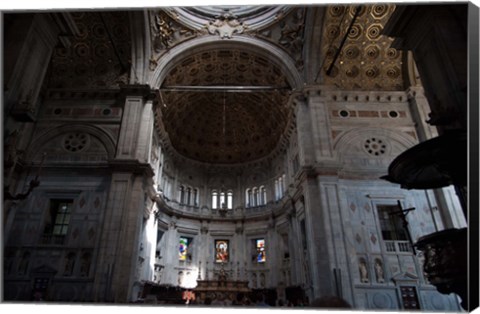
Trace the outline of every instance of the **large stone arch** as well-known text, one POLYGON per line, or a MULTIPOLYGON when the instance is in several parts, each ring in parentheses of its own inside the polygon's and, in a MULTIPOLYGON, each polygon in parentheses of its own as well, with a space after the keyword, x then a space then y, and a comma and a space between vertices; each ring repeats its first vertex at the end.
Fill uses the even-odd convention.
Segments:
POLYGON ((333 147, 337 154, 340 155, 348 150, 352 147, 352 143, 357 140, 370 136, 379 136, 387 138, 396 142, 402 147, 406 150, 407 149, 417 144, 418 143, 411 135, 393 130, 384 128, 368 127, 366 128, 357 128, 346 131, 339 135, 335 140, 333 144, 333 147))
POLYGON ((279 67, 291 86, 292 90, 302 90, 304 83, 303 79, 297 69, 294 62, 288 54, 278 47, 270 43, 256 39, 243 36, 238 36, 228 39, 220 39, 216 36, 208 36, 193 39, 180 44, 169 50, 163 57, 158 60, 156 68, 151 74, 148 83, 154 89, 159 88, 169 71, 182 59, 194 53, 198 53, 204 50, 227 48, 232 49, 236 48, 253 53, 259 54, 279 67))
POLYGON ((392 129, 369 127, 363 128, 356 128, 346 131, 337 138, 333 144, 335 155, 340 165, 341 173, 348 173, 373 175, 377 176, 378 173, 386 173, 391 162, 400 154, 417 143, 415 139, 409 134, 396 131, 392 129))
POLYGON ((104 130, 96 126, 78 123, 79 124, 65 124, 48 130, 35 136, 33 139, 28 151, 26 153, 26 159, 33 161, 40 161, 42 153, 42 148, 46 146, 51 140, 70 132, 83 132, 88 134, 98 140, 103 146, 106 152, 108 159, 114 159, 116 149, 115 146, 115 141, 112 136, 104 130))

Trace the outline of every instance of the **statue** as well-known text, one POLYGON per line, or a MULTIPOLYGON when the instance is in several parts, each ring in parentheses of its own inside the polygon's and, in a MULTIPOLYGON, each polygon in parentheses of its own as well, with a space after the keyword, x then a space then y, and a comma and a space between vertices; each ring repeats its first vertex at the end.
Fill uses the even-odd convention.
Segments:
POLYGON ((378 283, 384 283, 384 273, 382 265, 380 261, 381 260, 376 259, 374 268, 375 266, 376 279, 378 283))
POLYGON ((366 263, 364 260, 361 260, 359 265, 360 277, 360 281, 363 283, 367 283, 369 282, 368 275, 368 271, 366 263))

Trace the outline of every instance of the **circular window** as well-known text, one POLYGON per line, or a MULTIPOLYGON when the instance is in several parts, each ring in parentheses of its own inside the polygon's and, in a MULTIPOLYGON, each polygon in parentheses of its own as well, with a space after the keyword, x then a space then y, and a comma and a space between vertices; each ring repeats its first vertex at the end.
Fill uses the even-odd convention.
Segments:
POLYGON ((112 112, 113 111, 109 108, 105 108, 102 112, 103 115, 107 116, 111 114, 112 112))
POLYGON ((63 145, 64 149, 70 152, 79 152, 85 150, 86 146, 87 148, 90 142, 90 139, 89 135, 85 133, 76 132, 74 133, 70 133, 64 136, 63 141, 63 145))
POLYGON ((57 107, 54 111, 55 116, 56 115, 60 115, 62 113, 62 109, 58 108, 57 107))
POLYGON ((387 146, 385 142, 383 140, 376 138, 370 138, 365 141, 364 145, 365 151, 372 155, 377 156, 385 154, 387 146))
POLYGON ((341 117, 347 117, 349 116, 349 112, 346 110, 341 110, 339 113, 341 117))
POLYGON ((397 118, 399 115, 397 111, 390 111, 389 114, 390 117, 393 118, 397 118))

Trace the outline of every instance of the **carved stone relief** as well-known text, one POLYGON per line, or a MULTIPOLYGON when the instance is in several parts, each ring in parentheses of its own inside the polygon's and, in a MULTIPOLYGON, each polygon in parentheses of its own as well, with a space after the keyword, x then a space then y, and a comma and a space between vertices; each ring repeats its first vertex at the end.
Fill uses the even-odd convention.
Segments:
POLYGON ((150 23, 152 47, 152 51, 150 61, 150 69, 153 70, 156 68, 158 59, 167 51, 183 41, 193 38, 197 36, 197 31, 189 28, 179 23, 171 16, 164 11, 160 10, 150 12, 150 23))
POLYGON ((227 12, 212 22, 210 22, 205 26, 210 34, 218 34, 222 38, 231 38, 235 32, 236 33, 241 34, 247 27, 241 22, 233 15, 227 12))

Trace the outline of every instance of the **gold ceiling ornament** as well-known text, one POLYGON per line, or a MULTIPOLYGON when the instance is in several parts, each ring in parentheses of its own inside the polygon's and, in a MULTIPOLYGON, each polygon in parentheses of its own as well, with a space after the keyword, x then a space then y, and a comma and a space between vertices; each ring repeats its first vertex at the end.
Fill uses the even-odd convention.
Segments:
POLYGON ((101 11, 87 11, 85 12, 71 12, 72 16, 78 29, 78 33, 71 40, 71 45, 67 48, 59 46, 54 49, 51 64, 52 75, 47 83, 49 88, 118 88, 119 84, 128 84, 129 76, 128 66, 131 62, 131 43, 128 11, 105 12, 101 11))
POLYGON ((330 6, 325 15, 325 24, 323 35, 327 40, 322 44, 320 58, 324 60, 320 74, 323 84, 336 86, 338 88, 348 90, 370 90, 374 89, 389 90, 404 90, 404 85, 402 73, 402 63, 401 52, 391 47, 392 39, 382 34, 383 27, 395 9, 395 4, 380 4, 376 5, 363 5, 351 28, 347 27, 353 20, 356 5, 330 6), (326 71, 332 63, 331 72, 327 76, 326 71), (346 36, 343 47, 341 47, 342 39, 346 36), (338 59, 334 58, 338 53, 338 59))
POLYGON ((198 35, 198 32, 190 28, 189 28, 178 22, 176 17, 175 12, 169 12, 169 14, 163 10, 149 11, 149 13, 152 48, 150 59, 150 70, 155 70, 158 61, 162 55, 175 46, 198 35))

